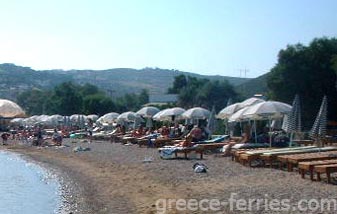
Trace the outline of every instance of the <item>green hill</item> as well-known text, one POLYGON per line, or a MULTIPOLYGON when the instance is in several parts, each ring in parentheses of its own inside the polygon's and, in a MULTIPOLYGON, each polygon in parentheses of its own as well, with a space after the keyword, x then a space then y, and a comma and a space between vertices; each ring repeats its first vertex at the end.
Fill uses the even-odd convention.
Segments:
POLYGON ((261 94, 266 95, 268 94, 267 79, 269 75, 269 73, 267 73, 265 74, 253 79, 251 79, 241 84, 235 86, 236 91, 238 92, 245 98, 251 97, 256 94, 261 94))
POLYGON ((119 68, 104 70, 34 70, 28 67, 24 67, 6 63, 7 64, 0 64, 0 97, 2 98, 15 99, 18 94, 30 88, 47 89, 66 81, 72 81, 79 84, 89 83, 97 86, 112 96, 116 97, 131 92, 137 93, 144 89, 149 90, 150 94, 165 94, 170 86, 171 88, 175 76, 183 74, 193 76, 199 78, 207 78, 213 80, 219 80, 224 79, 235 86, 242 84, 250 79, 245 78, 230 77, 214 75, 216 76, 208 76, 174 70, 155 68, 145 68, 140 70, 127 68, 119 68))

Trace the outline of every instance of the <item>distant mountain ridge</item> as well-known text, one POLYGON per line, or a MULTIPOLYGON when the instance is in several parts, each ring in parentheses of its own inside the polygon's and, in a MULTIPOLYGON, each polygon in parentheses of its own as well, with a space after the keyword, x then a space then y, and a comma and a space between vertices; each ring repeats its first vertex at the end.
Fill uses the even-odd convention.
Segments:
POLYGON ((78 84, 82 84, 89 83, 97 86, 111 96, 117 97, 127 93, 137 93, 141 91, 141 89, 147 89, 150 94, 165 94, 170 86, 171 87, 174 80, 174 77, 182 74, 200 78, 206 78, 212 80, 226 80, 234 86, 240 85, 251 79, 247 78, 231 77, 216 75, 212 76, 208 75, 201 75, 193 73, 174 70, 155 68, 134 69, 126 68, 119 68, 104 70, 34 70, 28 67, 17 66, 17 65, 7 63, 3 64, 0 64, 0 97, 15 100, 18 94, 28 89, 34 88, 41 89, 46 89, 51 88, 65 81, 72 81, 78 84))

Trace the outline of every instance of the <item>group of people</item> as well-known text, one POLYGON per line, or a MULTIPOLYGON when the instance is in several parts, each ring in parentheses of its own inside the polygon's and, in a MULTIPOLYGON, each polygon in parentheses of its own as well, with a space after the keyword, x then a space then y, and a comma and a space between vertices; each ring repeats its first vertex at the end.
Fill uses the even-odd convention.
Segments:
POLYGON ((65 132, 57 129, 55 128, 52 133, 50 137, 44 137, 45 133, 46 135, 45 130, 38 126, 34 127, 22 127, 14 128, 9 132, 5 132, 1 134, 2 142, 3 145, 7 145, 9 139, 16 140, 14 141, 19 141, 24 144, 28 144, 34 146, 42 146, 46 144, 51 145, 62 145, 62 140, 65 132), (46 143, 48 139, 51 139, 51 144, 50 142, 46 143))

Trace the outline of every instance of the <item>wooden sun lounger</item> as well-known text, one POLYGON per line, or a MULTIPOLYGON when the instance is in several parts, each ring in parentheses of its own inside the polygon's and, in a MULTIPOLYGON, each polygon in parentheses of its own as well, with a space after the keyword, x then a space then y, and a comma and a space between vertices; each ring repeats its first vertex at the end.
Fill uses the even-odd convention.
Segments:
POLYGON ((173 142, 177 140, 183 140, 180 138, 157 138, 154 142, 154 147, 158 148, 162 147, 166 145, 173 145, 177 142, 173 142))
POLYGON ((314 161, 304 162, 300 162, 298 165, 299 171, 301 174, 301 176, 304 180, 305 176, 305 173, 308 172, 310 173, 310 178, 313 182, 314 178, 314 173, 313 171, 315 166, 324 165, 337 164, 337 159, 332 159, 328 160, 314 161))
POLYGON ((302 150, 307 149, 318 148, 316 147, 311 146, 307 147, 301 147, 287 148, 277 149, 273 148, 265 149, 259 149, 251 150, 246 152, 240 153, 238 159, 237 157, 237 161, 243 164, 243 165, 247 165, 251 166, 252 161, 259 159, 262 159, 267 162, 271 162, 271 159, 268 157, 261 157, 264 153, 277 152, 284 152, 302 150))
POLYGON ((134 137, 123 137, 121 140, 121 141, 123 144, 132 143, 136 142, 136 138, 134 137))
POLYGON ((298 165, 299 162, 314 161, 323 160, 333 159, 337 159, 337 151, 330 151, 326 152, 318 152, 310 153, 298 154, 286 155, 278 156, 277 158, 280 163, 280 167, 281 169, 283 164, 287 164, 287 168, 289 172, 293 171, 294 166, 297 165, 298 165))
POLYGON ((269 152, 279 152, 290 151, 299 150, 308 149, 317 148, 317 146, 308 146, 304 147, 294 147, 286 148, 274 149, 276 148, 272 149, 264 149, 253 151, 248 151, 247 154, 261 154, 269 152))
POLYGON ((189 148, 185 148, 178 150, 177 150, 173 153, 175 153, 175 158, 177 158, 179 153, 183 153, 184 154, 184 158, 187 159, 188 159, 188 154, 192 152, 195 152, 200 154, 200 159, 203 159, 204 150, 202 148, 198 149, 199 148, 187 147, 189 148))
POLYGON ((292 154, 300 154, 318 152, 333 151, 337 151, 337 147, 325 147, 323 148, 317 148, 298 150, 289 151, 275 152, 271 152, 263 153, 260 157, 264 162, 270 164, 268 165, 272 166, 272 163, 276 161, 278 156, 292 154))
POLYGON ((182 149, 175 151, 175 157, 177 158, 179 153, 183 153, 185 158, 187 159, 188 158, 188 154, 192 152, 195 152, 200 154, 200 159, 203 159, 204 152, 208 150, 213 150, 218 149, 224 146, 225 145, 227 145, 227 143, 210 143, 206 144, 196 144, 196 146, 192 147, 190 147, 182 149))
POLYGON ((320 181, 321 181, 321 174, 324 173, 327 175, 327 182, 330 183, 331 183, 331 173, 337 172, 337 164, 333 164, 329 165, 322 165, 314 166, 314 172, 318 173, 317 174, 317 180, 320 181))

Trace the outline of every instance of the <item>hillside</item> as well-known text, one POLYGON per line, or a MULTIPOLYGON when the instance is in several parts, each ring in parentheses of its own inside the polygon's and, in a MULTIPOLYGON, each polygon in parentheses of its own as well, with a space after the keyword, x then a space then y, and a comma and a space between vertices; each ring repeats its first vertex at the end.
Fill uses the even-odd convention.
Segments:
POLYGON ((268 91, 267 82, 267 80, 269 73, 267 73, 265 74, 253 79, 251 79, 241 84, 235 86, 236 91, 238 92, 245 98, 251 97, 256 94, 260 94, 267 95, 268 91))
POLYGON ((97 86, 112 96, 119 96, 123 94, 132 92, 137 93, 142 89, 148 89, 151 94, 165 94, 167 90, 172 84, 174 80, 174 77, 181 74, 193 76, 199 78, 207 78, 213 80, 219 80, 224 79, 229 81, 232 85, 236 86, 244 83, 249 79, 233 77, 219 76, 208 76, 174 70, 155 68, 145 68, 140 70, 127 68, 119 68, 104 70, 43 70, 39 71, 26 67, 16 66, 15 64, 0 64, 0 97, 5 98, 15 99, 18 94, 28 89, 32 88, 47 89, 66 81, 72 81, 79 84, 89 83, 97 86))

